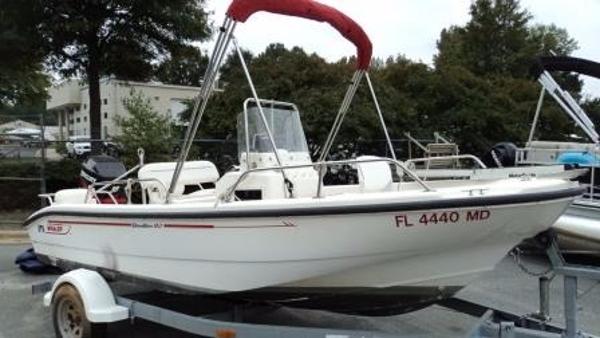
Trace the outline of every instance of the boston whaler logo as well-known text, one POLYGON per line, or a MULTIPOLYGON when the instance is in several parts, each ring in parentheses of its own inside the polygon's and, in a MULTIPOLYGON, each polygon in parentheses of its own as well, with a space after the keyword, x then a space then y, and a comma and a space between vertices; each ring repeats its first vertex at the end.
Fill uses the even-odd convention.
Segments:
POLYGON ((38 225, 38 232, 43 233, 54 235, 65 235, 69 233, 71 229, 70 225, 65 225, 65 224, 49 222, 46 226, 42 224, 38 225))

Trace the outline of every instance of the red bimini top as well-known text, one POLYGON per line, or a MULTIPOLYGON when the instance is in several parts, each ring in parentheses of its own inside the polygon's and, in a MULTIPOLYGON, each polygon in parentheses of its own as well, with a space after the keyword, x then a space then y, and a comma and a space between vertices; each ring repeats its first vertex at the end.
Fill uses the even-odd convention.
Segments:
POLYGON ((233 0, 227 12, 228 16, 235 21, 244 22, 253 14, 260 11, 264 11, 279 14, 300 17, 321 22, 327 22, 337 30, 357 47, 357 68, 363 70, 367 70, 370 64, 372 55, 372 45, 369 38, 361 27, 353 20, 346 15, 334 8, 311 0, 233 0))

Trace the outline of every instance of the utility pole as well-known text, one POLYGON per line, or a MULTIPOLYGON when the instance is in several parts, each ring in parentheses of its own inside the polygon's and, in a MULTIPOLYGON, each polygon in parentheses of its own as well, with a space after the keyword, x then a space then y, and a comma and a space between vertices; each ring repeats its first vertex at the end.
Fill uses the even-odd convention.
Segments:
MULTIPOLYGON (((42 110, 40 117, 40 130, 41 152, 40 175, 40 193, 45 195, 46 191, 45 167, 46 157, 46 151, 45 128, 44 114, 45 110, 42 110)), ((41 202, 41 206, 44 207, 46 206, 46 199, 42 197, 41 202)))

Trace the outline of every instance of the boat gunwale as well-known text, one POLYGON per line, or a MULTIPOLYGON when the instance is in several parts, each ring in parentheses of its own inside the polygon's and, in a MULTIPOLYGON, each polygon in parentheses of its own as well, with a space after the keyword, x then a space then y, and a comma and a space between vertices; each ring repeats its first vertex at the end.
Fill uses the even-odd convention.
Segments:
POLYGON ((383 212, 405 212, 423 210, 432 210, 458 207, 462 208, 481 207, 487 207, 499 205, 520 204, 570 198, 583 194, 585 189, 581 187, 570 187, 557 190, 537 192, 487 196, 472 196, 465 198, 437 199, 422 201, 398 202, 371 204, 363 204, 309 207, 235 210, 216 210, 192 212, 188 211, 155 211, 151 213, 135 211, 131 212, 120 210, 115 212, 111 210, 93 211, 74 211, 52 210, 43 209, 27 218, 23 223, 23 227, 27 227, 40 218, 57 215, 70 217, 119 218, 152 219, 170 218, 175 219, 199 219, 230 218, 247 217, 251 218, 270 217, 312 216, 356 214, 383 212))

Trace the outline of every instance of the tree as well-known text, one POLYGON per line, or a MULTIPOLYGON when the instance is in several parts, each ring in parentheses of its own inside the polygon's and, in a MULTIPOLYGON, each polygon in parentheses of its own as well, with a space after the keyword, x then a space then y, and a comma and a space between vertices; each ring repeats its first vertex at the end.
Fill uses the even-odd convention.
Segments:
MULTIPOLYGON (((47 63, 50 68, 65 77, 76 75, 83 75, 89 84, 90 126, 91 138, 96 140, 101 138, 101 109, 100 77, 105 74, 133 80, 149 79, 152 74, 154 61, 169 57, 169 51, 179 49, 193 41, 206 39, 210 33, 203 0, 174 0, 167 2, 156 0, 23 0, 33 2, 34 16, 39 18, 39 22, 35 26, 40 34, 47 56, 47 63)), ((100 142, 92 142, 93 153, 99 152, 100 142)))
POLYGON ((470 12, 471 18, 464 28, 456 28, 443 31, 438 45, 439 53, 436 59, 436 66, 449 62, 462 66, 471 71, 476 75, 493 74, 506 74, 517 76, 528 73, 529 67, 529 59, 532 53, 531 46, 528 42, 528 23, 531 18, 529 12, 520 8, 519 0, 478 0, 471 4, 470 12), (451 47, 449 57, 443 55, 447 47, 451 47))
MULTIPOLYGON (((470 9, 471 18, 465 26, 454 26, 442 31, 438 43, 438 52, 435 58, 435 76, 432 83, 433 89, 431 115, 440 128, 446 128, 461 145, 463 150, 476 153, 486 150, 496 142, 510 140, 517 143, 526 140, 540 88, 531 76, 531 69, 537 57, 545 55, 570 55, 578 46, 565 30, 552 25, 530 25, 531 15, 521 7, 518 0, 478 0, 473 2, 470 9)), ((573 129, 564 114, 551 100, 546 100, 543 107, 543 116, 537 129, 537 135, 552 139, 561 140, 573 129)), ((579 98, 582 84, 576 74, 553 74, 563 88, 570 91, 575 98, 579 98)))
POLYGON ((578 49, 578 44, 576 40, 570 37, 568 33, 564 28, 560 28, 553 24, 547 25, 537 24, 529 29, 529 41, 537 48, 534 52, 537 55, 555 55, 562 56, 571 54, 578 49))
POLYGON ((137 153, 138 148, 143 148, 145 151, 145 158, 147 162, 152 162, 170 160, 170 155, 174 144, 174 140, 171 130, 171 122, 167 117, 159 115, 159 113, 153 109, 150 99, 145 97, 139 92, 132 91, 129 98, 125 99, 123 103, 128 113, 128 117, 118 116, 114 119, 120 130, 120 134, 115 137, 115 141, 121 145, 123 149, 123 157, 126 163, 132 165, 136 163, 138 158, 137 153))
POLYGON ((0 109, 21 104, 38 104, 46 99, 46 88, 49 84, 47 76, 42 71, 43 52, 39 47, 39 41, 35 25, 35 16, 22 15, 22 11, 30 8, 30 4, 26 1, 0 0, 0 109))
POLYGON ((471 19, 465 26, 455 26, 442 30, 438 44, 438 52, 434 59, 436 68, 452 65, 460 66, 479 76, 507 76, 527 78, 533 61, 539 56, 550 55, 569 55, 578 48, 576 41, 570 37, 567 31, 554 25, 536 25, 530 26, 531 16, 527 10, 521 9, 518 0, 477 0, 472 4, 470 9, 471 19))
POLYGON ((171 57, 162 62, 155 67, 155 78, 159 81, 170 84, 201 87, 202 81, 208 62, 208 57, 198 49, 192 46, 183 46, 171 51, 171 57))
POLYGON ((600 97, 597 97, 593 98, 589 98, 587 99, 583 102, 582 107, 586 113, 590 116, 590 118, 594 123, 596 126, 600 126, 600 97))

